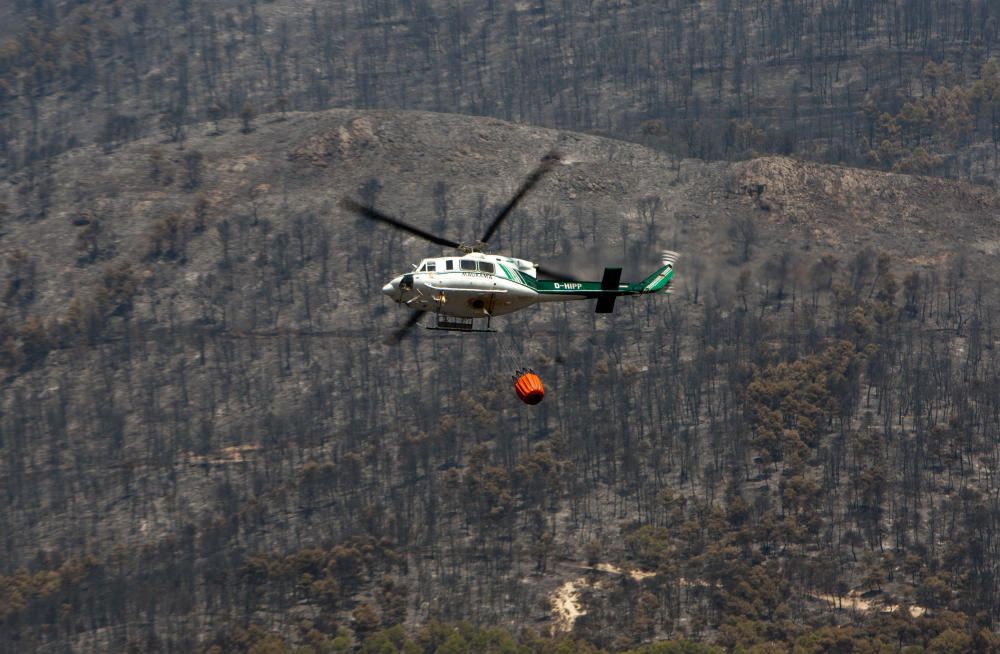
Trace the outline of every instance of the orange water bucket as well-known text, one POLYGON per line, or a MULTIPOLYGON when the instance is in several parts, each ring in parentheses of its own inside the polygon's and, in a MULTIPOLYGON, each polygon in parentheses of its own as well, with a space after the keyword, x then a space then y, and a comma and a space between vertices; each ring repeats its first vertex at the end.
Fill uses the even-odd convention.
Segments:
POLYGON ((542 401, 544 397, 544 389, 540 378, 532 372, 523 372, 516 380, 514 385, 515 391, 520 400, 525 403, 531 405, 535 405, 542 401))

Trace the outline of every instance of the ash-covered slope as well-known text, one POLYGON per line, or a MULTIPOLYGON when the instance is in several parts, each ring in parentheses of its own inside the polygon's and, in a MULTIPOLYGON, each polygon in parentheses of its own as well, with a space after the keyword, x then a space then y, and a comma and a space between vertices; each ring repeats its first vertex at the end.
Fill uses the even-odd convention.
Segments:
MULTIPOLYGON (((357 221, 337 205, 342 196, 359 197, 365 183, 381 208, 460 240, 474 238, 545 152, 558 150, 565 161, 522 204, 522 215, 502 229, 493 248, 540 261, 603 243, 602 257, 621 257, 623 230, 629 247, 639 241, 719 258, 739 248, 726 233, 733 219, 750 219, 773 246, 772 232, 790 248, 805 245, 849 253, 863 244, 885 248, 904 258, 930 252, 992 253, 998 195, 989 188, 935 179, 823 165, 772 157, 727 165, 678 160, 633 144, 470 117, 426 113, 332 111, 260 118, 251 133, 242 133, 237 122, 224 122, 221 134, 208 124, 193 132, 182 148, 153 139, 134 143, 106 155, 96 148, 81 148, 56 159, 43 175, 27 172, 14 176, 0 197, 8 209, 1 246, 7 255, 21 248, 35 264, 30 302, 7 298, 9 309, 50 319, 93 285, 105 264, 131 263, 144 278, 141 302, 149 289, 167 288, 189 304, 206 276, 225 270, 226 242, 240 237, 253 254, 228 248, 230 257, 253 258, 269 241, 289 239, 289 251, 304 268, 314 268, 316 253, 305 254, 306 242, 340 256, 333 291, 357 308, 376 296, 358 279, 377 280, 439 249, 357 221), (311 238, 303 229, 323 230, 329 238, 311 238), (264 239, 249 236, 263 222, 264 239), (358 246, 375 250, 356 260, 358 246)), ((234 327, 257 327, 245 322, 244 284, 234 285, 234 327)), ((326 322, 337 320, 327 306, 315 307, 326 322)))
MULTIPOLYGON (((673 160, 633 144, 476 118, 424 113, 331 111, 261 117, 247 134, 234 122, 203 126, 179 148, 150 139, 108 153, 84 147, 53 160, 49 188, 27 171, 5 186, 3 356, 5 378, 0 420, 4 589, 12 587, 18 569, 51 576, 19 586, 20 600, 0 604, 8 652, 54 642, 98 650, 154 641, 181 651, 252 621, 297 643, 293 621, 308 618, 332 636, 340 624, 362 638, 378 625, 459 619, 514 625, 550 617, 543 601, 586 558, 599 557, 660 572, 642 588, 664 607, 642 627, 602 622, 633 600, 625 577, 596 585, 578 632, 596 642, 674 634, 711 601, 711 584, 687 586, 682 597, 670 594, 679 581, 713 574, 701 557, 710 543, 739 543, 747 566, 774 571, 815 558, 842 563, 830 584, 863 587, 855 549, 880 557, 895 526, 916 516, 942 533, 945 519, 922 506, 896 514, 856 512, 855 474, 834 477, 827 466, 869 466, 903 459, 901 438, 877 462, 835 440, 860 424, 926 430, 934 425, 912 419, 912 384, 864 362, 899 345, 894 334, 941 331, 946 353, 974 324, 973 284, 945 285, 953 272, 974 273, 998 242, 996 194, 978 187, 771 158, 732 165, 673 160), (633 277, 654 266, 659 248, 681 251, 674 296, 621 303, 613 316, 594 316, 590 303, 536 308, 503 321, 501 335, 416 334, 395 349, 381 342, 407 315, 380 296, 385 279, 440 249, 348 216, 338 205, 345 195, 372 200, 383 210, 456 239, 474 239, 541 156, 555 148, 563 158, 494 238, 494 249, 542 261, 599 263, 625 259, 633 277), (538 408, 521 407, 508 386, 510 354, 539 370, 550 391, 538 408), (810 376, 813 397, 768 405, 774 376, 810 376), (787 418, 785 440, 764 441, 766 406, 809 419, 787 418), (713 526, 704 516, 753 499, 745 517, 713 526), (805 498, 813 484, 829 497, 828 513, 815 513, 818 501, 790 500, 785 479, 805 498), (913 298, 886 283, 890 275, 917 280, 913 298), (743 532, 772 520, 780 533, 743 532), (73 619, 55 620, 49 608, 65 605, 73 619), (778 362, 800 362, 784 373, 767 371, 778 362), (951 310, 964 291, 963 316, 951 310)), ((818 609, 801 598, 832 590, 804 572, 769 598, 806 622, 818 609)), ((894 545, 940 564, 923 528, 894 545)), ((939 473, 967 460, 945 456, 918 488, 949 497, 939 473)), ((902 465, 881 472, 901 502, 914 470, 902 465)), ((958 375, 966 384, 984 380, 992 354, 979 350, 976 369, 958 375)), ((946 422, 957 390, 950 385, 930 414, 946 422)))

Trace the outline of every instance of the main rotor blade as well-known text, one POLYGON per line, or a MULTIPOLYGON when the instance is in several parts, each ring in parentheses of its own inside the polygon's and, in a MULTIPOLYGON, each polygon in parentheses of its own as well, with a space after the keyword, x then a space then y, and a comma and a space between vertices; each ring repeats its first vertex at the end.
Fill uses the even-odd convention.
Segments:
POLYGON ((536 264, 535 267, 540 276, 543 275, 549 278, 561 281, 566 281, 575 282, 579 280, 574 277, 552 269, 536 264))
POLYGON ((555 152, 550 152, 543 158, 541 163, 528 177, 514 196, 500 212, 489 226, 484 235, 480 240, 485 243, 488 243, 491 237, 528 191, 535 186, 538 182, 554 165, 560 161, 560 156, 555 152))
POLYGON ((385 214, 373 208, 362 205, 350 198, 344 198, 341 202, 342 207, 371 220, 384 223, 402 230, 436 244, 447 247, 460 248, 459 243, 430 233, 385 214))
POLYGON ((385 342, 390 345, 399 343, 418 322, 427 311, 421 310, 414 310, 405 324, 388 337, 387 337, 385 342))

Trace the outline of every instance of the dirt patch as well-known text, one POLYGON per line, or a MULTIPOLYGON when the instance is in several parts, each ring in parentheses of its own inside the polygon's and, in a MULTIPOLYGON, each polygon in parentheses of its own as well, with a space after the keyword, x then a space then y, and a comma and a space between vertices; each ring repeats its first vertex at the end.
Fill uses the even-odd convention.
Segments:
POLYGON ((255 444, 245 444, 247 445, 230 446, 222 448, 216 452, 204 455, 198 455, 192 452, 186 452, 183 456, 183 460, 190 464, 199 464, 222 465, 245 462, 250 455, 260 449, 260 446, 255 444))
MULTIPOLYGON (((849 592, 845 597, 837 597, 832 595, 820 593, 810 593, 810 597, 823 601, 838 609, 845 609, 855 611, 876 611, 886 613, 893 613, 899 609, 900 605, 884 603, 875 598, 865 598, 857 590, 849 592)), ((911 605, 907 607, 911 616, 915 618, 923 615, 927 612, 927 608, 917 605, 911 605)))
POLYGON ((332 161, 345 157, 370 146, 377 140, 374 117, 368 116, 360 116, 334 129, 315 134, 302 141, 289 152, 289 160, 306 163, 319 167, 328 167, 332 161))

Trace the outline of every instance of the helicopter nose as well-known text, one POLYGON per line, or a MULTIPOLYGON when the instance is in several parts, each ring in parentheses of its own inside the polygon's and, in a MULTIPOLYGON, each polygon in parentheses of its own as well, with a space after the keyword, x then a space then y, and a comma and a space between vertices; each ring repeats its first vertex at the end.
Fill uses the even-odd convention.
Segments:
POLYGON ((391 282, 382 287, 382 292, 389 297, 394 300, 398 300, 398 292, 396 286, 391 282))

